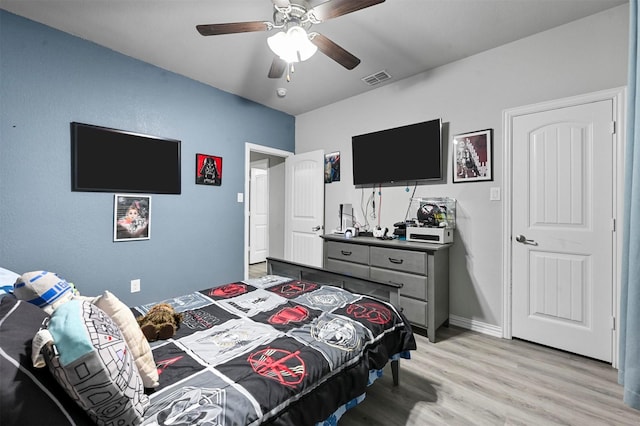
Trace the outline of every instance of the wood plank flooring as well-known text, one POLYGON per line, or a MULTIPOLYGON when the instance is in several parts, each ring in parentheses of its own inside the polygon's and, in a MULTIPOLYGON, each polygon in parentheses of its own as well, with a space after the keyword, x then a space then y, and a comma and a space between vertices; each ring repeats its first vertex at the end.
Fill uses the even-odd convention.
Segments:
POLYGON ((259 262, 261 263, 251 264, 249 266, 249 278, 256 278, 261 277, 267 274, 267 263, 265 262, 259 262))
POLYGON ((401 360, 400 385, 393 388, 390 369, 370 388, 363 403, 347 412, 339 422, 339 426, 468 425, 640 425, 640 412, 622 404, 622 386, 617 384, 617 371, 608 364, 523 341, 497 338, 451 326, 438 329, 438 343, 430 343, 424 336, 416 335, 418 350, 413 352, 412 360, 401 360))

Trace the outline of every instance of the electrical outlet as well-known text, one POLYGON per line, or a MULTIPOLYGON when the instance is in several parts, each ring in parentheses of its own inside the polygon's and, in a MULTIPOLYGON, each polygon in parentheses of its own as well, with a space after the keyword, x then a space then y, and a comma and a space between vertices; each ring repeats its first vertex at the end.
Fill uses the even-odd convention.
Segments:
POLYGON ((131 280, 131 293, 140 292, 140 288, 141 284, 140 279, 133 279, 135 280, 131 280))

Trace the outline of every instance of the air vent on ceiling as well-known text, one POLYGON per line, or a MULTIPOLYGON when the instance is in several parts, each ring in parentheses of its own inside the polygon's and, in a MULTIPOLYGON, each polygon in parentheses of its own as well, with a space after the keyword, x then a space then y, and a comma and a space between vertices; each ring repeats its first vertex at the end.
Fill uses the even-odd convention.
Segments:
POLYGON ((362 79, 365 83, 372 86, 372 85, 376 85, 391 78, 391 77, 390 73, 389 75, 386 70, 381 70, 383 71, 380 71, 370 75, 363 78, 362 79))

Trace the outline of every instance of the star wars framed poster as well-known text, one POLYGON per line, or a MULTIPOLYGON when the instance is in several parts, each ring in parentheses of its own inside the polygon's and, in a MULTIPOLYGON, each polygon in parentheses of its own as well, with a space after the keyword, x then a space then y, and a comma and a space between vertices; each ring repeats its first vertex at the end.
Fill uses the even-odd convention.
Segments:
POLYGON ((340 152, 333 152, 325 155, 324 166, 324 171, 325 183, 329 183, 337 181, 340 181, 340 152))
POLYGON ((481 181, 489 181, 493 180, 492 169, 492 129, 487 129, 478 131, 455 135, 453 138, 453 183, 481 181))
POLYGON ((145 195, 133 195, 115 194, 114 199, 114 212, 113 237, 115 242, 122 241, 145 240, 150 239, 151 211, 151 196, 145 195))
POLYGON ((196 156, 196 184, 207 185, 221 186, 222 172, 222 157, 197 153, 196 156))

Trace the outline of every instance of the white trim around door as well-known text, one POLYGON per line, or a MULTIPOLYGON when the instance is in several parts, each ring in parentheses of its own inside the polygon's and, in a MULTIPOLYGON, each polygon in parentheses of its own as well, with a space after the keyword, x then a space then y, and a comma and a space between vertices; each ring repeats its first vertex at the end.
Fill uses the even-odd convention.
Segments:
POLYGON ((285 158, 295 154, 291 152, 278 149, 246 142, 245 145, 245 174, 244 197, 244 251, 244 279, 247 279, 249 275, 249 253, 248 249, 249 245, 249 203, 246 198, 250 191, 250 186, 249 177, 251 165, 251 152, 254 152, 271 155, 285 158))
MULTIPOLYGON (((503 291, 503 338, 512 339, 512 273, 511 268, 512 262, 511 243, 513 214, 512 203, 513 168, 512 161, 513 120, 517 117, 528 114, 604 100, 612 100, 615 118, 614 131, 615 138, 614 173, 615 186, 613 197, 613 216, 618 230, 621 226, 623 207, 624 176, 625 117, 626 87, 620 87, 562 99, 509 109, 503 112, 503 201, 503 269, 502 273, 503 291)), ((616 231, 613 251, 614 271, 612 279, 614 307, 612 306, 613 317, 612 366, 617 369, 618 357, 618 335, 615 323, 619 310, 620 294, 620 253, 622 242, 622 234, 616 231)))

